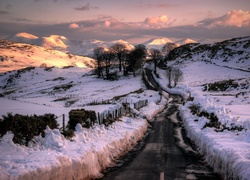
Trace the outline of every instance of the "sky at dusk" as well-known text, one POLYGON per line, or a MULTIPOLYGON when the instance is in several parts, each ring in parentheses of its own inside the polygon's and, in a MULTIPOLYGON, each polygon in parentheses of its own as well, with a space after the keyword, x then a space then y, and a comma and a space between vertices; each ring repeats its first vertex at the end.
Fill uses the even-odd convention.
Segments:
POLYGON ((151 38, 160 37, 166 37, 172 40, 186 38, 191 38, 195 40, 204 39, 208 39, 221 40, 230 38, 250 35, 250 0, 208 0, 153 0, 124 0, 120 1, 116 0, 25 0, 0 0, 0 39, 7 38, 21 32, 25 32, 33 34, 40 37, 53 35, 51 34, 61 35, 71 39, 79 40, 96 39, 107 41, 121 39, 134 43, 140 43, 151 38))

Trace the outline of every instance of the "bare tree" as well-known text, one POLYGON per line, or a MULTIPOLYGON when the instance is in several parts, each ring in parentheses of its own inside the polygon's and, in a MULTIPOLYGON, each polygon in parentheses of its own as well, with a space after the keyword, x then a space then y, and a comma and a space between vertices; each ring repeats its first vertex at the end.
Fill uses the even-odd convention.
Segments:
POLYGON ((145 45, 140 44, 134 47, 136 48, 130 52, 128 56, 129 58, 128 57, 129 63, 129 69, 132 69, 133 70, 133 74, 135 77, 135 71, 141 68, 144 60, 145 60, 147 53, 145 45))
POLYGON ((170 66, 170 68, 169 66, 166 70, 166 74, 168 79, 168 87, 172 88, 172 80, 174 84, 173 88, 174 87, 178 84, 177 83, 182 79, 183 74, 181 70, 179 68, 175 68, 170 66))
POLYGON ((106 76, 106 79, 110 79, 110 69, 112 62, 112 61, 115 57, 115 54, 111 51, 104 51, 103 56, 104 63, 106 76))
POLYGON ((123 44, 118 43, 114 44, 113 46, 111 46, 110 50, 115 54, 116 54, 117 57, 119 61, 119 71, 123 70, 122 69, 122 67, 124 60, 125 56, 124 55, 126 50, 126 46, 123 44))
POLYGON ((128 71, 129 61, 129 55, 130 53, 127 49, 125 52, 124 50, 123 59, 123 64, 122 62, 123 70, 123 75, 126 75, 124 76, 128 75, 128 71))
POLYGON ((150 56, 154 63, 154 70, 155 74, 157 74, 156 70, 157 72, 157 64, 158 64, 160 60, 162 60, 163 57, 160 50, 156 49, 150 49, 150 56))
POLYGON ((181 70, 178 68, 174 68, 173 70, 173 74, 174 88, 176 86, 178 82, 182 79, 182 74, 183 74, 181 70))
POLYGON ((98 47, 96 48, 95 48, 93 53, 94 55, 95 60, 96 58, 97 64, 97 74, 99 78, 102 74, 102 63, 103 59, 104 49, 103 47, 98 47))
POLYGON ((168 87, 171 88, 172 76, 172 67, 168 67, 166 70, 166 75, 168 79, 168 87))

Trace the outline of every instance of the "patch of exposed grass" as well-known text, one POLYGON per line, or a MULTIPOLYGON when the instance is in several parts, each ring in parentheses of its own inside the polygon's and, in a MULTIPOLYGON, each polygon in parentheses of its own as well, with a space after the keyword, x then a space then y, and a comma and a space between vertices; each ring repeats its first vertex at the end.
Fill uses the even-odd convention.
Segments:
POLYGON ((216 92, 221 91, 227 91, 232 88, 234 88, 234 89, 238 87, 239 86, 238 83, 237 83, 233 80, 225 80, 227 81, 222 81, 206 84, 202 86, 204 86, 203 91, 212 91, 216 92))
POLYGON ((16 90, 10 90, 12 91, 7 91, 2 94, 4 95, 8 95, 16 92, 16 90))
POLYGON ((64 90, 65 91, 69 89, 75 85, 72 84, 64 84, 56 86, 52 89, 56 91, 64 90))
POLYGON ((139 89, 135 91, 125 94, 119 96, 115 96, 113 99, 116 101, 123 97, 125 97, 130 94, 137 93, 135 94, 140 94, 144 92, 145 91, 141 88, 142 89, 139 89))
POLYGON ((67 97, 62 97, 64 98, 60 98, 53 100, 53 102, 64 101, 65 101, 71 98, 67 97))
POLYGON ((62 81, 66 79, 63 77, 57 77, 59 78, 55 78, 50 80, 45 80, 48 81, 59 81, 57 80, 62 81))

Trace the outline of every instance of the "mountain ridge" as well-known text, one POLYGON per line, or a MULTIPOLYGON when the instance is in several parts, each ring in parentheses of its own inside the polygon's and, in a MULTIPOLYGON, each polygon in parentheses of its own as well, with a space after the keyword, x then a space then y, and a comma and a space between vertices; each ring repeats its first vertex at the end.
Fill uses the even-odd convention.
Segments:
MULTIPOLYGON (((93 52, 94 48, 101 46, 105 48, 107 48, 117 43, 119 43, 123 44, 130 50, 135 46, 127 41, 121 39, 110 41, 103 41, 95 39, 87 40, 72 40, 64 36, 60 35, 52 35, 45 37, 40 37, 24 32, 20 32, 22 33, 17 33, 17 34, 6 39, 11 41, 16 42, 31 44, 44 47, 48 49, 52 49, 62 51, 62 52, 74 54, 88 56, 93 56, 93 52)), ((193 40, 188 38, 179 40, 175 42, 174 42, 166 37, 161 37, 157 38, 152 38, 148 40, 143 43, 147 48, 147 49, 151 49, 152 48, 161 50, 162 47, 167 43, 173 43, 181 45, 188 43, 190 43, 197 42, 193 40)), ((210 40, 205 40, 208 41, 210 40)))

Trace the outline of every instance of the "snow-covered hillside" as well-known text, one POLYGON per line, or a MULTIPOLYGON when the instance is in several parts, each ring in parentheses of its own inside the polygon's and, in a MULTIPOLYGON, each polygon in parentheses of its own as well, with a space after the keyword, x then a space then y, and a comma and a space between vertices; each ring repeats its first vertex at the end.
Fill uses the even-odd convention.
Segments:
POLYGON ((205 61, 205 62, 227 67, 235 69, 239 68, 245 71, 250 71, 250 37, 244 37, 240 38, 236 38, 224 41, 211 44, 187 44, 179 47, 170 52, 166 59, 168 61, 174 61, 181 64, 191 61, 205 61))
POLYGON ((40 46, 41 46, 47 49, 59 50, 65 52, 66 52, 67 49, 70 43, 70 39, 69 41, 65 36, 55 35, 51 35, 48 37, 38 37, 32 34, 31 34, 23 32, 22 33, 18 33, 15 35, 8 38, 7 40, 14 42, 24 43, 29 44, 40 46))
POLYGON ((77 66, 83 68, 95 68, 95 60, 91 59, 91 58, 75 55, 70 54, 55 50, 49 49, 42 47, 34 45, 21 43, 16 43, 4 40, 0 40, 0 72, 2 72, 21 69, 21 68, 25 68, 31 66, 35 67, 44 66, 50 67, 51 66, 61 67, 68 66, 77 66))
POLYGON ((20 70, 2 73, 0 77, 0 94, 7 98, 25 102, 53 107, 58 106, 62 107, 69 106, 74 107, 83 106, 97 100, 99 101, 112 99, 114 94, 121 95, 140 89, 142 85, 137 81, 140 81, 140 76, 131 81, 127 78, 114 82, 104 80, 88 75, 88 74, 91 69, 75 67, 59 68, 34 68, 27 68, 20 70))

